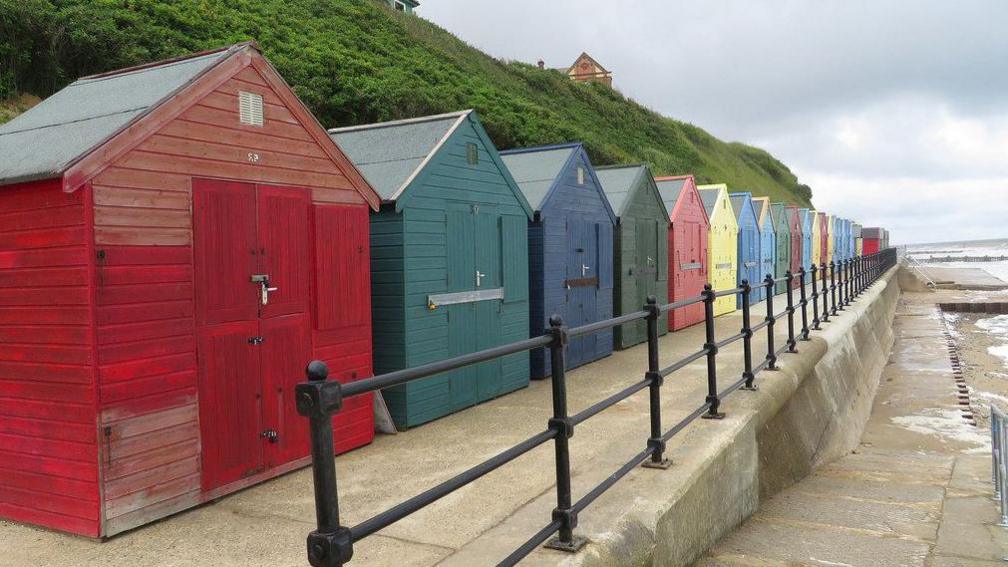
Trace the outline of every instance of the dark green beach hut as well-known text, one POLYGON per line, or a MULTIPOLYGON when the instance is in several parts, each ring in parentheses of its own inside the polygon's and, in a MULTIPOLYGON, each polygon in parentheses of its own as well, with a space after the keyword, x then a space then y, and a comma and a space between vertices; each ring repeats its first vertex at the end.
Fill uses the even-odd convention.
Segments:
MULTIPOLYGON (((374 372, 382 373, 429 363, 529 337, 527 224, 532 211, 474 112, 470 110, 450 114, 329 130, 332 137, 379 194, 383 202, 378 213, 372 215, 370 229, 374 351, 374 372)), ((388 389, 382 392, 398 428, 409 428, 528 385, 529 379, 529 354, 521 353, 388 389)))
MULTIPOLYGON (((657 297, 659 304, 668 303, 668 240, 669 216, 650 170, 646 165, 623 165, 596 168, 597 177, 617 218, 614 242, 614 316, 641 310, 650 294, 657 297)), ((614 335, 614 348, 623 349, 646 341, 646 322, 642 320, 616 327, 614 335)), ((659 334, 667 333, 667 314, 663 314, 658 326, 659 334)))
MULTIPOLYGON (((775 262, 775 278, 783 278, 791 268, 792 260, 792 240, 793 236, 791 232, 791 215, 786 211, 784 203, 773 203, 771 207, 775 222, 776 245, 775 262)), ((787 289, 787 284, 781 283, 775 286, 776 294, 784 293, 787 289)))

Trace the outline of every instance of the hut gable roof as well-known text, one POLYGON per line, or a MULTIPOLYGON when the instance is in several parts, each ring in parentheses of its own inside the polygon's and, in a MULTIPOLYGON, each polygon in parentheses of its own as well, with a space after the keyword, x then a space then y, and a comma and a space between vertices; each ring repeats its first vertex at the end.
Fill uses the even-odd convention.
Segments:
POLYGON ((715 221, 722 223, 737 230, 738 226, 736 216, 729 197, 726 184, 712 184, 710 185, 701 185, 697 187, 706 210, 711 226, 715 226, 715 221), (724 203, 724 207, 719 207, 719 203, 724 203))
POLYGON ((761 230, 765 230, 766 228, 775 226, 774 214, 770 205, 770 201, 768 197, 753 197, 752 199, 754 207, 756 211, 758 224, 761 230))
POLYGON ((730 199, 737 223, 741 227, 744 223, 751 222, 753 226, 759 228, 757 216, 751 196, 749 192, 730 193, 730 199))
POLYGON ((633 193, 640 190, 646 190, 652 193, 654 199, 663 212, 665 219, 669 218, 668 211, 659 193, 654 180, 647 165, 641 164, 625 165, 608 166, 596 168, 596 175, 603 189, 611 207, 618 217, 624 216, 626 207, 633 201, 633 193))
POLYGON ((371 184, 384 202, 393 202, 403 193, 410 183, 463 122, 471 110, 372 124, 329 129, 329 134, 371 184))
POLYGON ((379 198, 361 175, 328 137, 319 123, 275 69, 262 55, 254 42, 243 42, 229 47, 82 78, 66 87, 0 128, 0 150, 6 158, 0 162, 0 185, 61 177, 64 191, 73 191, 201 99, 222 83, 247 67, 254 68, 338 169, 373 208, 377 209, 379 198))
POLYGON ((493 143, 480 124, 474 110, 469 109, 457 112, 379 123, 329 129, 329 135, 360 171, 381 197, 382 202, 399 204, 417 179, 421 177, 426 167, 455 133, 466 124, 471 124, 473 132, 485 146, 496 166, 526 213, 531 217, 532 211, 526 199, 501 159, 493 143))
POLYGON ((234 47, 161 63, 127 69, 117 72, 81 78, 0 127, 0 174, 0 184, 10 184, 58 177, 73 163, 129 124, 166 100, 231 54, 234 47))
POLYGON ((615 216, 589 161, 581 143, 564 144, 507 150, 500 152, 501 159, 508 169, 533 211, 540 212, 544 210, 566 171, 582 158, 586 164, 585 173, 591 178, 590 182, 599 193, 608 215, 615 221, 615 216))
POLYGON ((790 224, 785 209, 785 204, 781 202, 771 204, 775 220, 775 228, 777 229, 790 230, 790 224))

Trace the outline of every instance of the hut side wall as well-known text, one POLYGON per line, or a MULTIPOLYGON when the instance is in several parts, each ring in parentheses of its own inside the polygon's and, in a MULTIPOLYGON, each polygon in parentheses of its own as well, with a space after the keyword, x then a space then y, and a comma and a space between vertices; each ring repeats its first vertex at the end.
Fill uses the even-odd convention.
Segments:
MULTIPOLYGON (((753 208, 751 199, 746 198, 743 205, 743 211, 738 214, 737 261, 736 283, 740 286, 743 279, 748 280, 751 285, 758 285, 766 274, 760 273, 761 264, 760 249, 760 233, 753 208)), ((736 308, 741 309, 742 303, 741 292, 736 297, 736 308)), ((765 296, 765 292, 753 294, 755 300, 762 300, 765 296)))
POLYGON ((69 194, 62 192, 59 179, 0 188, 0 424, 0 516, 89 536, 100 535, 99 445, 95 422, 97 398, 94 374, 94 336, 92 330, 92 290, 89 284, 89 248, 86 244, 89 191, 85 189, 69 194))
MULTIPOLYGON (((678 208, 674 214, 668 234, 669 272, 669 301, 676 302, 700 295, 708 279, 708 235, 709 231, 708 220, 700 197, 692 183, 687 181, 688 187, 684 187, 678 208), (700 269, 682 270, 683 265, 699 263, 700 269)), ((672 310, 669 314, 669 331, 678 330, 702 322, 704 318, 704 307, 701 302, 693 305, 672 310)))
MULTIPOLYGON (((98 370, 101 402, 100 423, 110 457, 104 465, 106 536, 196 504, 209 496, 201 488, 200 433, 198 417, 196 328, 194 318, 192 207, 192 177, 206 177, 310 189, 315 246, 319 253, 313 301, 312 356, 329 362, 332 378, 347 381, 371 375, 370 295, 359 270, 348 270, 341 262, 368 262, 366 231, 366 207, 363 199, 257 69, 248 66, 94 177, 94 243, 103 257, 97 269, 98 370), (239 124, 237 91, 251 91, 264 96, 264 127, 239 124), (336 246, 353 244, 353 258, 341 258, 336 246), (333 310, 333 302, 352 302, 354 311, 333 310), (353 282, 353 291, 335 290, 336 282, 353 282)), ((336 419, 339 451, 370 441, 373 417, 369 395, 350 402, 336 419)), ((243 486, 283 471, 269 470, 243 481, 243 486)), ((218 495, 241 486, 232 486, 214 492, 218 495)))

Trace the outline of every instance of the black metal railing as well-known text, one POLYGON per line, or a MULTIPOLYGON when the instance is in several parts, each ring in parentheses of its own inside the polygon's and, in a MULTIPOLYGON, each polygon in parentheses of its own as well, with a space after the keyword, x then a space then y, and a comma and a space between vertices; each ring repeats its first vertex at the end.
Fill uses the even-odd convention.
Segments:
POLYGON ((826 277, 826 264, 811 267, 811 297, 806 295, 804 267, 798 271, 800 300, 794 304, 793 273, 777 279, 768 274, 761 284, 754 286, 744 279, 738 288, 716 291, 708 283, 700 296, 660 306, 652 296, 640 311, 574 328, 567 328, 559 316, 551 317, 549 331, 544 335, 413 368, 401 370, 346 384, 328 380, 328 367, 321 361, 310 362, 306 370, 308 381, 296 386, 297 411, 309 419, 317 527, 307 538, 308 560, 315 567, 340 567, 351 560, 354 543, 427 506, 551 440, 555 451, 556 503, 549 522, 498 564, 512 566, 541 545, 574 553, 586 542, 575 533, 579 513, 638 465, 662 470, 672 465, 665 456, 666 442, 698 418, 721 419, 721 401, 737 389, 756 390, 755 377, 763 370, 778 370, 778 357, 784 352, 797 352, 797 337, 808 341, 810 332, 829 320, 828 306, 837 315, 837 292, 847 304, 896 264, 895 248, 877 253, 829 264, 829 286, 826 277), (354 526, 345 526, 340 521, 333 441, 332 415, 340 410, 345 399, 485 361, 542 347, 550 349, 553 412, 544 430, 457 475, 354 526), (570 339, 638 320, 647 321, 648 368, 643 379, 573 415, 569 413, 565 371, 565 347, 570 339), (576 501, 572 496, 569 441, 577 425, 644 389, 649 391, 650 432, 643 449, 607 478, 576 501), (663 312, 700 303, 704 304, 705 341, 701 349, 661 369, 659 362, 658 323, 663 312), (702 404, 666 430, 661 416, 661 390, 665 376, 706 357, 707 394, 702 404), (717 298, 742 293, 742 331, 720 341, 716 340, 713 303, 717 298), (716 358, 721 348, 743 340, 743 371, 741 377, 719 390, 716 358), (749 294, 758 287, 766 287, 766 316, 753 326, 749 294), (765 327, 767 335, 767 354, 756 367, 752 366, 752 336, 765 327), (782 347, 775 348, 774 331, 777 319, 787 316, 788 340, 782 347), (774 291, 779 283, 787 283, 787 306, 782 312, 774 312, 774 291), (795 334, 795 313, 801 311, 801 333, 795 334), (808 305, 813 308, 812 327, 808 326, 808 305), (818 313, 818 297, 822 297, 822 320, 818 313), (816 272, 820 274, 821 289, 816 289, 816 272))

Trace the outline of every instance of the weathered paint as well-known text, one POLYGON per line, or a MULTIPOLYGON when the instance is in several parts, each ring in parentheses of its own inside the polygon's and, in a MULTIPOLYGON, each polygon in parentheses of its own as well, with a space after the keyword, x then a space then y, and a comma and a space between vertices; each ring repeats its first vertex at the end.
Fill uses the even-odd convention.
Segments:
MULTIPOLYGON (((692 174, 685 176, 656 178, 656 183, 670 216, 671 224, 669 231, 669 302, 676 302, 700 295, 708 279, 708 251, 709 221, 692 174), (663 187, 674 183, 682 183, 674 199, 665 197, 672 194, 663 187)), ((669 330, 677 330, 702 322, 704 318, 703 303, 691 305, 669 311, 669 330)))
MULTIPOLYGON (((736 278, 737 284, 741 286, 743 281, 747 281, 752 285, 756 285, 763 280, 766 274, 761 273, 760 236, 757 214, 753 206, 751 193, 747 192, 730 193, 731 204, 735 214, 738 228, 737 247, 737 264, 736 278)), ((742 305, 742 293, 736 295, 736 308, 740 309, 742 305)), ((763 294, 756 294, 757 298, 762 298, 763 294)))
MULTIPOLYGON (((17 289, 18 307, 38 309, 32 329, 5 320, 10 343, 35 345, 21 360, 32 362, 31 368, 8 366, 0 392, 38 401, 13 408, 14 424, 55 417, 67 425, 3 445, 0 457, 29 461, 44 456, 33 474, 34 501, 5 502, 8 491, 0 491, 0 515, 90 536, 110 536, 308 463, 306 428, 293 405, 293 389, 310 357, 328 361, 333 379, 348 381, 369 376, 371 355, 368 280, 355 266, 367 261, 366 232, 368 202, 378 198, 255 46, 239 45, 218 63, 98 148, 81 157, 63 176, 43 183, 0 188, 1 211, 19 211, 17 222, 30 222, 49 242, 24 240, 0 248, 0 280, 17 289), (260 93, 264 102, 263 126, 240 124, 237 91, 260 93), (269 273, 277 290, 268 306, 261 308, 259 288, 248 279, 256 273, 269 273), (32 286, 59 285, 60 293, 30 294, 32 286), (39 369, 50 359, 61 366, 40 379, 39 369), (261 435, 268 428, 278 432, 276 444, 261 435), (38 325, 61 324, 43 336, 38 325), (237 464, 222 461, 225 454, 243 459, 237 464), (203 193, 207 182, 221 191, 203 193), (35 218, 48 207, 48 219, 35 218), (205 197, 219 197, 207 208, 205 197), (259 158, 249 163, 249 149, 259 158)), ((368 443, 374 435, 370 398, 348 400, 336 421, 338 451, 368 443)), ((25 476, 0 465, 0 485, 21 483, 25 476)))
MULTIPOLYGON (((528 221, 530 333, 534 337, 544 334, 549 327, 549 318, 558 313, 568 327, 575 327, 613 317, 613 248, 615 219, 587 154, 581 144, 566 144, 501 152, 502 159, 527 197, 534 212, 533 220, 528 221), (551 179, 542 179, 539 169, 533 161, 545 154, 555 154, 560 157, 555 172, 550 168, 551 179), (536 201, 526 188, 548 186, 545 196, 535 193, 536 201)), ((566 368, 573 368, 610 355, 613 347, 613 332, 609 330, 573 338, 569 342, 565 359, 566 368)), ((531 351, 531 376, 538 379, 551 374, 548 349, 531 351)))
MULTIPOLYGON (((642 310, 648 296, 654 295, 660 303, 668 303, 668 242, 669 216, 648 167, 644 165, 597 167, 598 177, 618 219, 614 244, 614 271, 615 275, 614 316, 642 310)), ((646 321, 637 321, 616 327, 614 335, 614 348, 623 349, 646 341, 646 321)), ((667 333, 667 315, 663 314, 659 321, 659 334, 667 333)))
POLYGON ((863 253, 862 224, 858 223, 853 223, 852 227, 853 253, 855 257, 861 256, 863 253))
POLYGON ((863 254, 871 254, 879 252, 880 250, 884 248, 884 229, 877 227, 862 227, 863 254))
POLYGON ((828 266, 830 255, 830 249, 829 245, 830 241, 830 232, 829 228, 828 215, 823 212, 819 212, 818 215, 820 234, 819 245, 819 263, 824 264, 828 266))
POLYGON ((811 255, 812 265, 819 266, 822 262, 822 251, 823 247, 822 243, 823 227, 822 213, 812 210, 810 212, 812 228, 811 255))
MULTIPOLYGON (((709 280, 715 291, 731 289, 737 285, 738 227, 735 214, 732 208, 726 184, 716 184, 698 186, 710 223, 710 228, 708 252, 709 280)), ((730 295, 715 299, 714 312, 715 316, 733 312, 736 307, 736 299, 730 295)))
POLYGON ((828 267, 831 262, 836 260, 835 256, 836 250, 836 217, 830 214, 826 216, 826 236, 824 262, 828 267))
MULTIPOLYGON (((757 209, 760 229, 760 276, 774 272, 776 249, 775 217, 768 197, 753 198, 754 205, 757 209)), ((752 301, 761 301, 765 299, 766 289, 761 287, 753 292, 752 301)))

